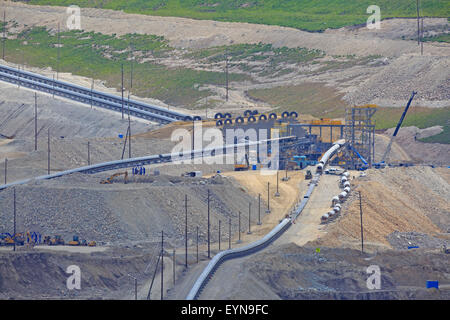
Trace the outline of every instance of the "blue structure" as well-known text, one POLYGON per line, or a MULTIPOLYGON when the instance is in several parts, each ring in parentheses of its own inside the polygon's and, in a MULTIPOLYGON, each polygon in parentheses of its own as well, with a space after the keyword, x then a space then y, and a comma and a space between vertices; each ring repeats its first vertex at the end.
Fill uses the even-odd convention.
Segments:
POLYGON ((426 288, 428 289, 430 288, 434 288, 439 289, 439 285, 438 281, 433 281, 427 280, 426 284, 426 288))

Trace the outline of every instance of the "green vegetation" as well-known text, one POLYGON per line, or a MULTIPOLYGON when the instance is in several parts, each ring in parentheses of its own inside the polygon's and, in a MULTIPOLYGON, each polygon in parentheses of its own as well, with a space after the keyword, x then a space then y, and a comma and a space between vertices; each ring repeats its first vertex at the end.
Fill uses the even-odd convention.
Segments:
MULTIPOLYGON (((146 58, 151 59, 158 57, 165 56, 173 50, 162 37, 147 35, 128 34, 120 37, 112 36, 92 32, 71 31, 60 33, 60 56, 59 71, 105 80, 107 86, 120 89, 121 83, 121 66, 123 62, 125 75, 125 87, 130 88, 130 75, 132 64, 132 57, 138 53, 140 59, 146 58)), ((132 93, 144 97, 153 97, 174 105, 192 106, 200 99, 209 95, 209 91, 199 91, 197 87, 206 84, 222 85, 225 81, 224 73, 201 71, 185 68, 169 68, 163 65, 149 62, 133 63, 133 84, 132 93)), ((58 38, 56 34, 51 34, 43 27, 36 27, 24 31, 17 35, 17 39, 7 39, 6 44, 6 60, 14 63, 30 65, 36 67, 58 69, 58 38)), ((229 74, 230 81, 248 80, 247 76, 236 74, 229 74)))
MULTIPOLYGON (((442 108, 434 108, 412 107, 408 112, 402 126, 415 126, 422 129, 438 125, 442 125, 444 131, 437 135, 422 139, 423 142, 438 143, 450 144, 450 107, 442 108)), ((403 108, 379 108, 374 117, 377 129, 385 129, 395 127, 399 120, 403 111, 403 108)))
MULTIPOLYGON (((379 55, 373 55, 362 57, 357 57, 353 55, 349 55, 344 57, 337 56, 333 57, 334 60, 322 62, 323 66, 319 68, 316 72, 319 73, 328 71, 333 70, 339 70, 353 67, 358 65, 361 66, 377 66, 374 64, 377 59, 383 58, 379 55)), ((379 64, 383 62, 377 62, 379 64)))
POLYGON ((289 48, 287 47, 275 48, 270 44, 265 44, 259 43, 257 44, 239 44, 227 46, 212 47, 207 49, 195 50, 185 54, 184 57, 194 59, 207 64, 224 63, 228 57, 230 67, 237 67, 243 72, 255 74, 265 77, 272 77, 284 75, 296 71, 293 69, 285 66, 285 64, 305 64, 317 62, 315 60, 325 56, 325 52, 320 50, 303 48, 289 48))
MULTIPOLYGON (((337 28, 350 25, 365 23, 370 15, 365 12, 369 6, 374 4, 372 0, 323 0, 317 1, 303 0, 169 0, 80 0, 75 3, 82 7, 90 7, 120 10, 130 13, 134 13, 163 16, 173 16, 222 21, 243 22, 284 26, 313 31, 320 31, 330 28, 337 28)), ((396 17, 416 17, 416 2, 409 0, 378 0, 375 4, 381 8, 381 18, 396 17)), ((421 12, 423 16, 450 17, 450 0, 421 0, 421 12)), ((73 0, 27 0, 22 1, 30 4, 68 6, 74 4, 73 0)))
POLYGON ((445 33, 447 34, 443 34, 429 37, 424 37, 423 40, 425 42, 443 42, 450 43, 450 33, 445 33))
POLYGON ((278 87, 267 89, 261 89, 249 90, 248 95, 253 98, 267 103, 275 107, 277 111, 294 111, 304 115, 308 114, 317 117, 328 117, 332 115, 335 117, 344 117, 346 103, 341 99, 343 94, 337 93, 335 89, 319 83, 306 83, 302 85, 278 87))
POLYGON ((230 62, 243 60, 254 61, 269 61, 275 64, 282 62, 291 63, 305 63, 324 56, 324 52, 320 50, 312 50, 305 48, 286 48, 288 47, 275 48, 270 44, 265 44, 259 43, 257 44, 241 44, 215 47, 201 50, 194 51, 191 53, 185 55, 188 57, 198 59, 204 59, 211 63, 225 61, 227 56, 230 62))

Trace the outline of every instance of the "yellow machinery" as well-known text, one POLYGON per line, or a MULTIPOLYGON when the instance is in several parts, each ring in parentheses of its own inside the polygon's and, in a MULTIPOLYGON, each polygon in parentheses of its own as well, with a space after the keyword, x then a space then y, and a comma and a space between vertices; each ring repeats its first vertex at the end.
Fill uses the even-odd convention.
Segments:
POLYGON ((49 245, 63 245, 65 244, 64 240, 63 240, 61 235, 55 235, 54 239, 53 237, 52 239, 51 236, 45 236, 44 239, 43 243, 49 245))
POLYGON ((1 234, 0 237, 0 245, 6 245, 4 246, 14 245, 14 241, 13 237, 12 237, 8 234, 1 234))
POLYGON ((73 238, 73 240, 68 242, 68 245, 75 246, 87 246, 92 247, 96 246, 96 242, 94 241, 87 242, 86 240, 82 239, 80 240, 78 236, 74 235, 73 238))
POLYGON ((124 175, 124 179, 125 183, 127 183, 128 173, 127 171, 124 172, 116 173, 111 176, 105 180, 103 180, 99 183, 104 184, 111 184, 113 179, 118 176, 124 175))
POLYGON ((81 243, 79 240, 79 237, 75 235, 74 237, 73 235, 73 240, 68 242, 68 245, 74 246, 78 246, 82 244, 81 243))
POLYGON ((243 164, 235 164, 234 169, 236 171, 245 171, 249 170, 249 165, 250 167, 249 163, 248 154, 245 154, 245 163, 243 164))
POLYGON ((313 125, 342 125, 342 121, 338 120, 334 120, 329 118, 322 118, 319 120, 312 120, 309 122, 313 125))

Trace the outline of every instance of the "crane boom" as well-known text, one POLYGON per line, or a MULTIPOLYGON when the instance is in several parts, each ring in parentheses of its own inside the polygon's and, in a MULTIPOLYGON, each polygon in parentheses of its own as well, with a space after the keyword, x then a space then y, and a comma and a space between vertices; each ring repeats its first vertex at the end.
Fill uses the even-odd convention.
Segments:
POLYGON ((411 96, 407 104, 406 108, 405 108, 401 117, 392 136, 384 154, 382 158, 380 163, 383 163, 388 160, 387 159, 389 155, 391 148, 393 142, 400 128, 412 101, 417 92, 413 91, 411 96))

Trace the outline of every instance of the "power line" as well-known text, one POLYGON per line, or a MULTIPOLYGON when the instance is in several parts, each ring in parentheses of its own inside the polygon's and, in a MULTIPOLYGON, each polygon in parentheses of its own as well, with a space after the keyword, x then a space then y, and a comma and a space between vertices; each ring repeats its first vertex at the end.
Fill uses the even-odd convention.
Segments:
POLYGON ((361 193, 359 190, 359 197, 360 211, 361 227, 361 250, 363 254, 364 252, 364 243, 363 238, 364 240, 363 233, 363 222, 362 217, 363 213, 362 208, 361 193))

